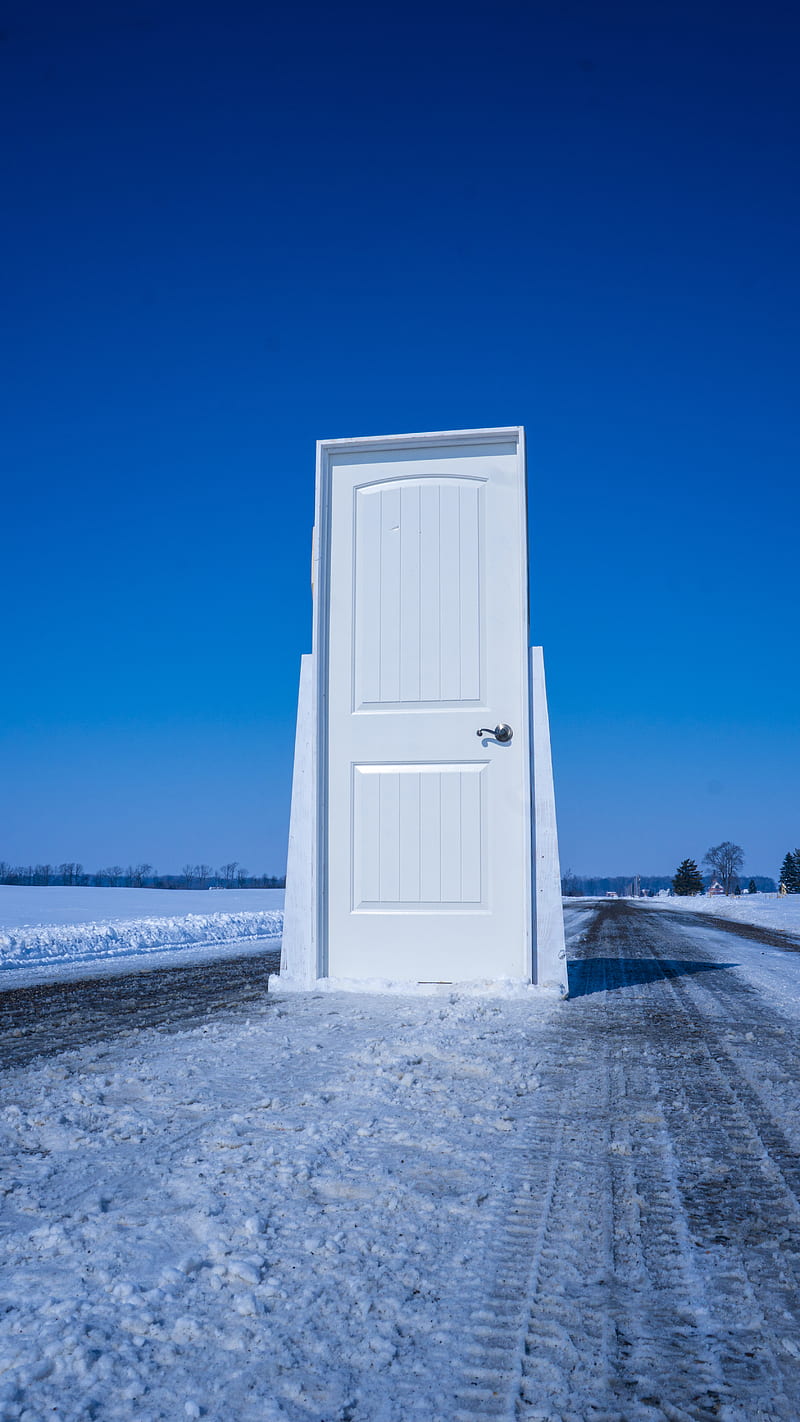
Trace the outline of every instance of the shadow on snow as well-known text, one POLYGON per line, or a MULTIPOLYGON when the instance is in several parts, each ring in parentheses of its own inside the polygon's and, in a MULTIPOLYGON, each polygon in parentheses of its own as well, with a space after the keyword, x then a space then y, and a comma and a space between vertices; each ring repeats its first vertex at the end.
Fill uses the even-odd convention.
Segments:
POLYGON ((649 984, 686 975, 725 970, 737 966, 731 963, 714 963, 706 961, 594 957, 568 962, 569 997, 574 998, 602 991, 621 989, 638 984, 649 984))

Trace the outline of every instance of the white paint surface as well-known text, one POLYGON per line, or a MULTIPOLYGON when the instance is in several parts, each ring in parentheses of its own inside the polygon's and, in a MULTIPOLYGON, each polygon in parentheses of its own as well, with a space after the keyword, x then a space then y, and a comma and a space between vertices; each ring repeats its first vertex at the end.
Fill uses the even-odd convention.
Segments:
POLYGON ((302 656, 298 701, 287 868, 281 960, 281 973, 304 987, 310 987, 317 976, 315 887, 316 878, 316 783, 314 771, 315 751, 313 692, 313 658, 309 654, 302 656))
POLYGON ((321 694, 323 909, 320 922, 327 948, 322 974, 331 978, 454 981, 493 978, 531 979, 530 784, 528 753, 527 573, 523 431, 517 429, 325 443, 321 447, 319 516, 322 564, 318 611, 321 694), (476 732, 503 721, 513 726, 514 739, 506 746, 476 732))
POLYGON ((532 773, 534 820, 533 836, 534 890, 534 977, 538 985, 556 987, 562 991, 567 991, 567 970, 554 790, 543 652, 540 646, 531 649, 532 755, 532 773))

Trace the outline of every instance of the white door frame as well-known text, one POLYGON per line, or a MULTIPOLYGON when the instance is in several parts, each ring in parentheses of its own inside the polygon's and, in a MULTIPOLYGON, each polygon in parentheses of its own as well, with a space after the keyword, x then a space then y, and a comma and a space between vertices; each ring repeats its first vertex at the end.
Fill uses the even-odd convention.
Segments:
MULTIPOLYGON (((433 448, 474 449, 503 442, 516 444, 521 504, 519 522, 521 545, 520 554, 525 575, 525 609, 528 605, 527 552, 527 526, 524 429, 518 426, 319 441, 317 447, 316 507, 312 567, 314 598, 313 654, 314 760, 316 842, 314 846, 316 865, 316 911, 314 924, 310 926, 314 942, 317 979, 328 978, 327 849, 328 818, 327 807, 328 767, 328 706, 327 699, 329 643, 330 547, 333 457, 339 455, 376 454, 401 451, 424 453, 433 448)), ((532 936, 532 914, 531 780, 523 776, 528 802, 524 820, 528 837, 523 889, 527 940, 524 949, 528 980, 535 980, 535 957, 532 936)), ((529 661, 528 619, 526 615, 518 654, 527 678, 529 661)), ((519 728, 521 744, 530 744, 531 729, 529 724, 519 728)), ((528 698, 523 698, 527 715, 528 698)))

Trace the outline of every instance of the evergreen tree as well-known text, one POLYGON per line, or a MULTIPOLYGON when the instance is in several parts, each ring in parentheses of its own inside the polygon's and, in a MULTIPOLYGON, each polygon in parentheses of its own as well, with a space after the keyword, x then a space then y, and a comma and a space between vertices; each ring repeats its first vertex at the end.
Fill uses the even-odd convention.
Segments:
POLYGON ((779 878, 789 893, 800 893, 800 865, 798 861, 797 854, 790 851, 786 855, 781 868, 779 878))
POLYGON ((686 859, 679 865, 672 882, 674 893, 679 896, 693 896, 702 892, 703 888, 702 876, 695 861, 691 859, 686 859))
POLYGON ((754 894, 758 892, 757 885, 752 877, 749 882, 748 889, 748 894, 754 894))

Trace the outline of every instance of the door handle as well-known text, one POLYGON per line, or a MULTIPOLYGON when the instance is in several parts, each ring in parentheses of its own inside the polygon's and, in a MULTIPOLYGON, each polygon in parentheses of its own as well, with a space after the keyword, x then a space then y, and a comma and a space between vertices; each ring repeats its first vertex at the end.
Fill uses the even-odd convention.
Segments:
POLYGON ((491 736, 497 741, 502 744, 510 742, 513 736, 513 731, 511 727, 504 723, 499 723, 495 728, 480 728, 476 733, 478 737, 485 735, 491 736))

